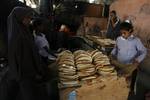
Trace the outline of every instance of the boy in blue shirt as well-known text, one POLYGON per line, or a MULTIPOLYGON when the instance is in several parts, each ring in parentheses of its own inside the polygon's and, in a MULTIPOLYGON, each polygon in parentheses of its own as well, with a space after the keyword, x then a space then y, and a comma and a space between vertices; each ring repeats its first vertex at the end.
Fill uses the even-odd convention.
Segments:
POLYGON ((111 54, 111 64, 115 65, 116 69, 118 69, 118 73, 119 72, 126 77, 126 80, 128 84, 129 87, 130 85, 130 90, 129 94, 134 93, 134 87, 136 79, 136 77, 138 66, 139 65, 141 61, 143 61, 146 55, 147 55, 147 51, 146 49, 138 37, 136 37, 132 34, 133 32, 133 27, 131 23, 126 22, 122 22, 120 25, 120 28, 121 36, 118 37, 116 41, 116 45, 112 51, 111 54))
MULTIPOLYGON (((133 30, 133 27, 131 23, 126 22, 122 22, 120 26, 120 28, 121 36, 118 37, 116 41, 116 45, 112 51, 111 54, 113 56, 112 63, 113 64, 115 65, 116 64, 114 58, 116 58, 117 62, 123 65, 127 65, 125 66, 127 67, 134 65, 134 68, 132 69, 136 69, 139 64, 145 57, 147 53, 147 50, 146 49, 138 37, 136 37, 132 34, 133 30)), ((118 68, 123 70, 125 68, 122 66, 117 66, 118 68)), ((126 67, 125 69, 127 69, 126 67)), ((132 70, 128 70, 130 71, 132 70)), ((129 72, 131 73, 133 72, 129 72)))

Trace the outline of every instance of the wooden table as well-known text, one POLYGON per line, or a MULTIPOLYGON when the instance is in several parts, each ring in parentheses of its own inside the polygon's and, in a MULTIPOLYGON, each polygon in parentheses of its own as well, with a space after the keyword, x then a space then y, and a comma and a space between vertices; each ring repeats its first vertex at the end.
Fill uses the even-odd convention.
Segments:
POLYGON ((125 78, 121 77, 122 78, 112 77, 98 77, 98 78, 91 81, 85 81, 82 83, 82 87, 78 88, 68 88, 61 90, 60 89, 60 94, 61 100, 67 100, 68 95, 71 91, 75 90, 77 94, 77 100, 127 100, 127 98, 129 90, 126 83, 125 78))

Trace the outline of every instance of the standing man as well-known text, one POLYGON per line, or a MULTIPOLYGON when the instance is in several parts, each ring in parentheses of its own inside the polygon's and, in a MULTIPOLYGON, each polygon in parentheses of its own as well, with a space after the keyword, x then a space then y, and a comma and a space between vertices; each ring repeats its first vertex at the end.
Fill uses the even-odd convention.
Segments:
POLYGON ((116 12, 117 11, 112 10, 110 13, 110 18, 109 16, 108 24, 107 28, 106 37, 112 39, 116 39, 120 34, 120 20, 117 15, 116 12))

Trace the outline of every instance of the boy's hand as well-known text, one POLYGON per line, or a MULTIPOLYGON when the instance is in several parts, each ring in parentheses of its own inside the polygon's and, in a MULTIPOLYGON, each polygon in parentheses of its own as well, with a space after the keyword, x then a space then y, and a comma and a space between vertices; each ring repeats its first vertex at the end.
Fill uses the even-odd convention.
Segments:
POLYGON ((136 60, 134 60, 133 65, 137 67, 138 69, 139 64, 140 63, 136 60))
POLYGON ((118 61, 114 58, 115 59, 111 59, 110 62, 111 64, 115 66, 116 69, 121 69, 126 67, 128 65, 124 64, 123 64, 118 61))
POLYGON ((123 69, 123 70, 125 74, 124 76, 127 77, 131 76, 133 72, 133 71, 137 69, 137 65, 135 64, 129 64, 126 66, 127 67, 123 69))
POLYGON ((116 60, 116 57, 113 55, 111 54, 108 56, 111 62, 111 60, 116 60))

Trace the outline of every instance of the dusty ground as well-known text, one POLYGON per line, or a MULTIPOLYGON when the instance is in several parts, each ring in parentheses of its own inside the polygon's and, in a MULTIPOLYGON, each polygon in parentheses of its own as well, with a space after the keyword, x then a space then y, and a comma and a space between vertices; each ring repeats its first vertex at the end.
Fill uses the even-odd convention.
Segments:
MULTIPOLYGON (((97 79, 89 82, 83 82, 83 83, 82 87, 75 89, 77 92, 77 100, 127 100, 128 90, 126 82, 124 78, 116 78, 112 77, 104 78, 98 77, 97 79)), ((71 90, 75 90, 71 88, 69 89, 68 89, 61 91, 61 97, 62 99, 60 100, 67 100, 67 95, 71 90)))

